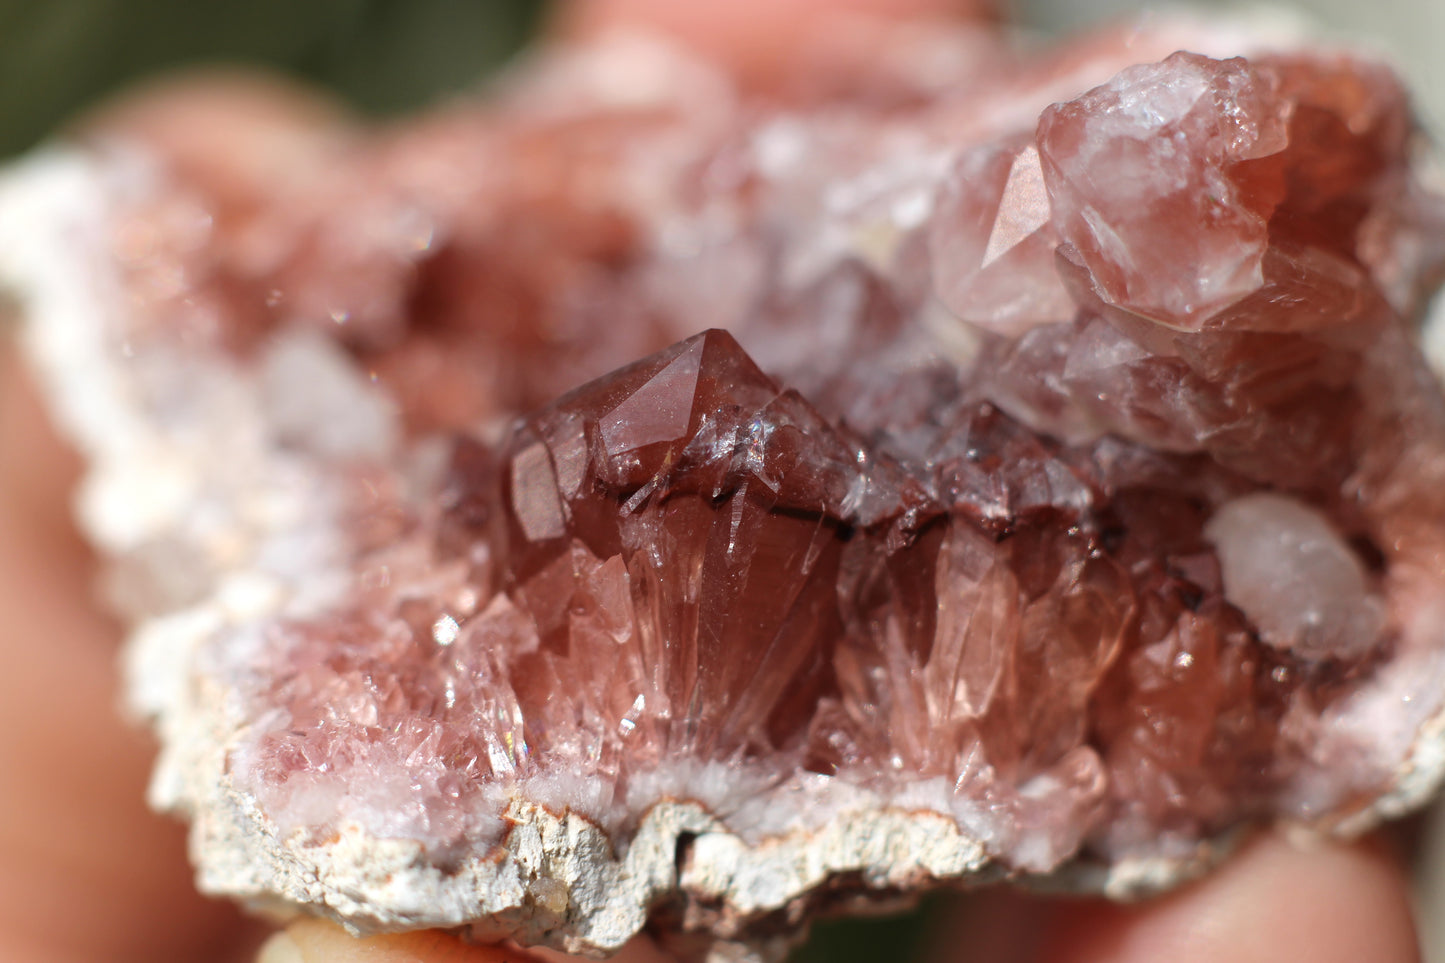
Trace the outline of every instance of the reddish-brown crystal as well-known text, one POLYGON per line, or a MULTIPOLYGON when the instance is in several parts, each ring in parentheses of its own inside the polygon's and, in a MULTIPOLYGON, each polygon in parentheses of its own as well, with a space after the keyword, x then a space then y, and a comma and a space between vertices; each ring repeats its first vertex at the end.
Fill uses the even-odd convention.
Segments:
MULTIPOLYGON (((637 702, 660 752, 711 756, 799 742, 808 715, 791 702, 794 692, 816 688, 812 677, 827 667, 838 633, 836 590, 839 563, 862 480, 853 453, 801 396, 779 389, 725 332, 708 332, 573 393, 517 426, 499 478, 503 578, 538 626, 545 655, 585 662, 610 657, 574 623, 574 599, 587 588, 590 565, 616 565, 633 614, 620 630, 636 650, 639 676, 619 693, 626 704, 637 702)), ((535 694, 537 714, 545 720, 559 699, 549 687, 535 694)))
MULTIPOLYGON (((419 838, 439 848, 494 842, 511 793, 623 830, 659 797, 695 797, 726 811, 805 772, 892 804, 944 810, 1011 869, 1046 872, 1074 857, 1176 856, 1243 820, 1337 816, 1383 788, 1442 693, 1407 681, 1439 674, 1445 626, 1438 604, 1445 539, 1445 409, 1412 329, 1445 261, 1445 213, 1417 176, 1409 108, 1387 72, 1341 56, 1292 54, 1218 60, 1186 52, 1132 67, 1130 46, 1099 43, 1053 68, 1010 67, 1002 106, 974 72, 882 102, 848 95, 785 111, 727 96, 676 64, 677 88, 612 103, 562 68, 530 78, 491 112, 455 111, 375 140, 341 133, 287 184, 246 184, 241 203, 193 177, 190 203, 214 217, 213 236, 197 243, 179 201, 130 211, 157 239, 126 280, 150 314, 137 339, 213 342, 245 358, 299 332, 327 331, 401 409, 409 444, 365 479, 367 525, 347 528, 352 584, 339 607, 267 625, 260 639, 215 645, 216 672, 237 688, 249 723, 232 772, 278 825, 318 829, 352 820, 378 835, 419 838), (1369 700, 1399 697, 1410 725, 1375 734, 1369 700), (715 763, 747 775, 735 792, 707 774, 715 763), (156 288, 158 264, 186 276, 179 290, 156 288)), ((353 480, 358 466, 333 457, 329 470, 353 480)))

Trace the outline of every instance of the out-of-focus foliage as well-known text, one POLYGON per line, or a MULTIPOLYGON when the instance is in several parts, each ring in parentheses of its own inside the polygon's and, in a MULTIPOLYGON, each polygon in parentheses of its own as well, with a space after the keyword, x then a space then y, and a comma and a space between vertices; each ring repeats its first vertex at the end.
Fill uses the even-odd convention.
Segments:
POLYGON ((541 0, 138 0, 0 0, 0 156, 27 148, 74 112, 135 80, 183 66, 220 63, 261 64, 328 86, 367 112, 393 113, 464 88, 515 51, 530 35, 539 20, 541 0))

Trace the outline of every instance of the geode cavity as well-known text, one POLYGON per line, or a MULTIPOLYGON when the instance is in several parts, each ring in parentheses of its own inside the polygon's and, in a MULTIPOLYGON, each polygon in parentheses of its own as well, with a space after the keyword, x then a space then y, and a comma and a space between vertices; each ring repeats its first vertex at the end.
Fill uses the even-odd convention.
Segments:
POLYGON ((1421 352, 1418 325, 1445 262, 1445 202, 1428 187, 1406 96, 1386 69, 1337 53, 1173 54, 1179 34, 1162 27, 1016 62, 959 41, 957 57, 854 64, 845 92, 765 102, 658 45, 619 40, 539 60, 493 101, 374 133, 338 126, 296 139, 280 171, 143 137, 45 154, 12 171, 0 197, 0 263, 29 312, 27 339, 68 428, 92 461, 81 513, 111 565, 110 594, 133 625, 132 696, 165 740, 152 796, 190 819, 203 887, 265 906, 327 914, 360 929, 447 926, 579 950, 610 951, 647 923, 762 941, 798 924, 809 904, 1010 875, 1126 895, 1167 885, 1207 863, 1239 828, 1276 820, 1347 834, 1421 802, 1445 767, 1445 399, 1421 352))

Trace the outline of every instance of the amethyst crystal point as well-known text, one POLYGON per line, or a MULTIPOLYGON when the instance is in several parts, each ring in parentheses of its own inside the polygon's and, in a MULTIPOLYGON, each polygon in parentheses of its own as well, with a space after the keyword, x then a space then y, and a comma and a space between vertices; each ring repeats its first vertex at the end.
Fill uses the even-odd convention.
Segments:
POLYGON ((1404 96, 1386 71, 1336 54, 1179 55, 1167 26, 1020 64, 955 58, 945 85, 890 64, 887 99, 859 88, 782 109, 658 48, 603 44, 535 64, 493 105, 453 110, 383 135, 324 129, 286 143, 279 174, 274 130, 247 157, 161 140, 48 154, 13 170, 0 190, 0 270, 29 313, 26 337, 63 420, 92 463, 80 507, 133 631, 130 698, 163 737, 152 799, 190 819, 202 886, 261 907, 326 914, 360 930, 440 926, 588 952, 610 952, 646 925, 777 950, 814 908, 1005 876, 1122 896, 1164 887, 1206 866, 1241 828, 1270 820, 1346 834, 1423 803, 1445 770, 1445 399, 1419 348, 1417 326, 1445 264, 1445 206, 1425 175, 1404 96))

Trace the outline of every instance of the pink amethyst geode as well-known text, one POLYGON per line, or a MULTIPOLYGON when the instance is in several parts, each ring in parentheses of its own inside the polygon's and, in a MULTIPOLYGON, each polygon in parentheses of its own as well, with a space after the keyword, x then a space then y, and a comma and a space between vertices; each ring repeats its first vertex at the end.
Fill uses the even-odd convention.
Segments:
POLYGON ((163 738, 153 802, 189 818, 202 887, 264 907, 324 914, 361 930, 437 926, 605 953, 648 924, 768 952, 818 908, 1003 877, 1125 896, 1169 885, 1207 865, 1241 828, 1271 820, 1348 834, 1421 803, 1445 771, 1445 401, 1420 347, 1425 304, 1445 265, 1445 202, 1433 191, 1405 96, 1389 71, 1339 53, 1253 50, 1219 31, 1167 25, 1097 37, 1039 58, 1012 55, 973 32, 890 35, 785 97, 761 98, 654 42, 623 37, 545 55, 513 73, 491 99, 376 132, 342 124, 255 136, 255 153, 198 150, 145 134, 50 151, 12 170, 0 192, 0 266, 28 314, 26 338, 63 421, 91 461, 80 513, 111 565, 108 593, 132 624, 131 697, 163 738))

